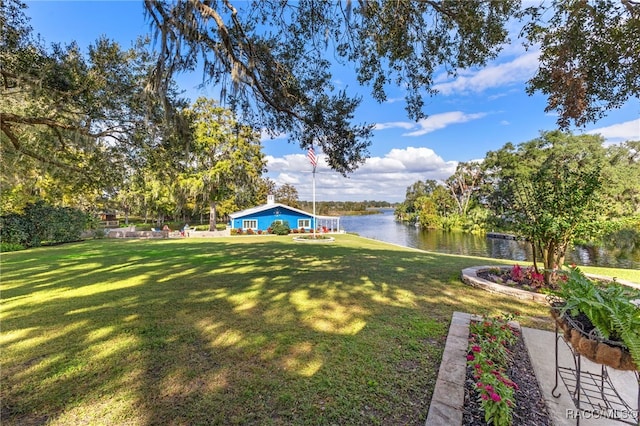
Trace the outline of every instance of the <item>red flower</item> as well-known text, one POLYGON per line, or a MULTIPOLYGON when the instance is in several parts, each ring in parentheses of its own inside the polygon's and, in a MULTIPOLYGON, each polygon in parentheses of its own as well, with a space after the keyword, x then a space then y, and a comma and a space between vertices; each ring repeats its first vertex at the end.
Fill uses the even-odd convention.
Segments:
POLYGON ((491 399, 495 402, 500 402, 501 400, 501 396, 496 393, 492 393, 491 395, 491 399))
POLYGON ((467 360, 468 361, 473 361, 475 358, 473 354, 469 354, 469 356, 468 354, 466 358, 467 360))
POLYGON ((480 346, 476 345, 472 347, 472 351, 477 353, 481 352, 481 350, 480 346))

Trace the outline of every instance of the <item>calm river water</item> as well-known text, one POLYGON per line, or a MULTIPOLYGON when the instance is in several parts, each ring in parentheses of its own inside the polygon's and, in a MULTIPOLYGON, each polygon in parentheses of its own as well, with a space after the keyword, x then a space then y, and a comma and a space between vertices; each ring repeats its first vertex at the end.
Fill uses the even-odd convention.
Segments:
MULTIPOLYGON (((468 233, 427 230, 421 230, 395 221, 392 209, 383 209, 381 214, 377 214, 358 216, 341 216, 339 226, 347 232, 357 233, 362 236, 409 247, 444 253, 487 257, 519 261, 532 260, 530 244, 520 241, 489 238, 468 233)), ((566 262, 581 265, 604 266, 633 269, 640 269, 640 251, 636 249, 635 253, 614 252, 601 248, 575 247, 566 255, 566 262)))

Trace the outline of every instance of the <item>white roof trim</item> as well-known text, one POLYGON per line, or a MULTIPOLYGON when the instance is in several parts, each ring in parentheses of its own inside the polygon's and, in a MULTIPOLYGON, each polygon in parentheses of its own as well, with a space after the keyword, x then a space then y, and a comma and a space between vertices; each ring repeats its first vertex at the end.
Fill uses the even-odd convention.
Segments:
MULTIPOLYGON (((275 203, 271 204, 265 204, 251 208, 229 214, 230 219, 235 219, 239 218, 264 211, 270 209, 279 207, 287 209, 301 214, 309 217, 313 217, 315 216, 311 213, 295 208, 279 203, 275 203)), ((340 217, 338 216, 322 216, 316 215, 315 218, 326 219, 332 219, 340 217)))

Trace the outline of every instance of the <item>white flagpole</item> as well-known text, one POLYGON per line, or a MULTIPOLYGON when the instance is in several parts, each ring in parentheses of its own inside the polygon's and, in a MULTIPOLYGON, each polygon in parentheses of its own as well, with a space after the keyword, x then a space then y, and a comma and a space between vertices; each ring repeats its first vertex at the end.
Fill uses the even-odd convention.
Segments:
POLYGON ((313 238, 316 239, 316 233, 317 223, 315 203, 315 177, 317 162, 317 158, 312 144, 307 153, 307 156, 313 167, 312 174, 312 178, 313 204, 313 215, 312 219, 313 231, 313 238))
POLYGON ((315 193, 315 178, 316 166, 314 163, 313 167, 313 171, 312 174, 313 178, 312 180, 313 212, 313 237, 315 240, 316 236, 317 220, 316 216, 315 193))

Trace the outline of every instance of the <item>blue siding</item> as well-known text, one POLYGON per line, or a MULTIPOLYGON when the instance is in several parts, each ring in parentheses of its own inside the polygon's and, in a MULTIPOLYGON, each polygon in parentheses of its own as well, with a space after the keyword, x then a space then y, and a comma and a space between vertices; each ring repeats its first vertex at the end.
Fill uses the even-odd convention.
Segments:
POLYGON ((273 207, 256 213, 249 214, 245 216, 234 219, 232 223, 232 228, 236 229, 240 228, 245 229, 243 225, 243 221, 250 220, 257 220, 257 228, 253 229, 266 231, 275 220, 281 220, 288 223, 291 229, 298 229, 298 219, 309 219, 311 227, 305 227, 306 230, 313 229, 314 224, 314 220, 311 214, 304 215, 300 213, 278 206, 273 207))

